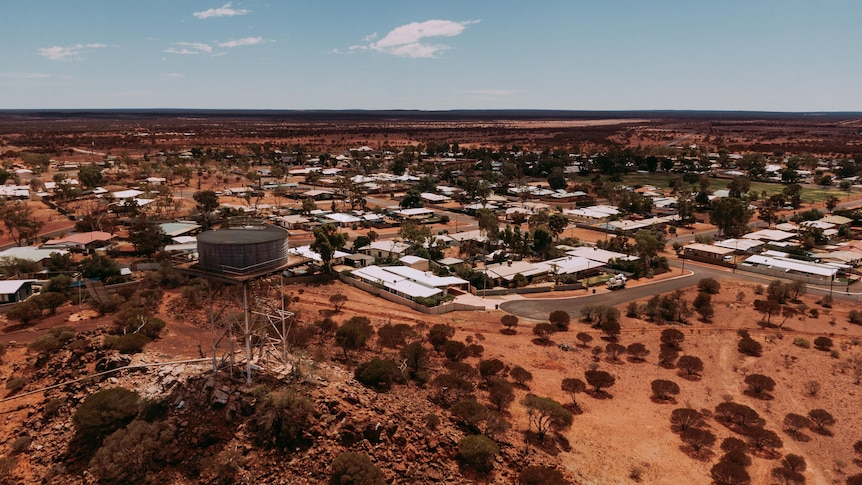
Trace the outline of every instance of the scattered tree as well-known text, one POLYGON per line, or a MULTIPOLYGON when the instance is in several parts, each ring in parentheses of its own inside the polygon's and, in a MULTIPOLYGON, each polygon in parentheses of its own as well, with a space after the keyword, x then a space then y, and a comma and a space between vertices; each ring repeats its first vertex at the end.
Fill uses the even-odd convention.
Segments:
POLYGON ((556 327, 549 323, 539 323, 533 326, 533 334, 537 336, 542 343, 546 345, 550 343, 550 338, 552 334, 556 331, 556 327))
POLYGON ((814 409, 809 411, 808 415, 815 427, 815 429, 818 433, 828 435, 832 432, 826 427, 835 424, 836 420, 829 412, 823 409, 814 409))
POLYGON ((788 413, 783 420, 784 429, 791 435, 798 435, 802 429, 811 427, 812 423, 808 417, 794 413, 788 413))
POLYGON ((630 358, 634 362, 643 362, 646 356, 650 354, 650 352, 643 343, 632 343, 626 347, 626 351, 630 358))
POLYGON ((509 314, 501 316, 501 324, 505 327, 505 331, 508 333, 515 334, 515 328, 518 326, 519 320, 517 316, 509 314))
POLYGON ((686 376, 693 377, 697 377, 704 371, 704 365, 702 360, 695 356, 684 355, 679 358, 677 362, 677 366, 686 376))
POLYGON ((712 432, 698 428, 690 427, 680 433, 680 439, 691 448, 694 453, 700 453, 700 452, 710 448, 715 444, 716 438, 712 432))
POLYGON ((550 312, 549 319, 550 324, 555 326, 558 331, 567 331, 569 327, 570 321, 570 317, 568 313, 562 310, 558 310, 550 312))
POLYGON ((719 293, 721 286, 719 282, 713 278, 704 278, 699 280, 697 285, 698 291, 706 293, 711 295, 719 293))
POLYGON ((684 334, 679 329, 669 328, 661 331, 660 342, 678 351, 682 351, 681 344, 684 340, 684 334))
POLYGON ((584 392, 586 389, 586 384, 582 380, 575 378, 563 378, 561 385, 561 390, 566 393, 569 394, 572 400, 572 404, 575 408, 579 408, 576 398, 578 393, 584 392))
POLYGON ((678 395, 680 391, 680 387, 673 381, 660 379, 652 380, 651 387, 654 397, 659 400, 668 400, 672 399, 672 396, 678 395))
POLYGON ((585 349, 588 345, 593 339, 593 337, 589 334, 582 332, 581 332, 576 335, 576 339, 580 342, 585 349))
POLYGON ((344 305, 347 301, 347 296, 343 294, 339 293, 334 293, 329 298, 329 302, 333 305, 335 313, 339 313, 344 305))
POLYGON ((693 427, 700 426, 703 422, 703 415, 697 410, 690 408, 678 408, 672 411, 670 420, 671 420, 672 429, 676 432, 681 432, 693 427))
POLYGON ((749 387, 749 392, 758 397, 768 397, 776 385, 775 381, 770 377, 760 374, 750 374, 745 377, 744 381, 749 387))
POLYGON ((527 394, 523 401, 524 406, 527 408, 529 420, 530 429, 535 428, 540 442, 542 442, 547 432, 552 429, 562 429, 571 426, 573 419, 572 414, 568 411, 558 402, 550 398, 537 396, 533 394, 527 394))
POLYGON ((509 372, 509 374, 514 381, 521 387, 527 387, 526 384, 527 382, 532 381, 533 377, 531 373, 527 370, 520 366, 515 365, 509 372))
POLYGON ((601 393, 603 388, 612 387, 615 383, 615 378, 609 373, 605 371, 595 370, 589 370, 585 372, 585 378, 588 384, 593 388, 595 393, 601 393))

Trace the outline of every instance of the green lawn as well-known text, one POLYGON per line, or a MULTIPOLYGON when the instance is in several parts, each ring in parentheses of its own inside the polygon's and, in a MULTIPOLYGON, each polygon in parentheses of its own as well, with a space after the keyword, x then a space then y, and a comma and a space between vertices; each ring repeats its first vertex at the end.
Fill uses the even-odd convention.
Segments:
MULTIPOLYGON (((669 178, 676 174, 670 175, 661 173, 649 174, 636 173, 623 176, 623 183, 631 186, 638 185, 651 185, 662 188, 667 188, 669 178)), ((828 198, 833 195, 840 199, 847 198, 847 193, 836 188, 821 188, 803 187, 802 194, 802 202, 807 204, 824 202, 828 198)), ((755 191, 759 194, 765 193, 769 196, 782 192, 785 186, 780 183, 752 182, 750 190, 755 191)), ((726 189, 731 179, 717 178, 710 178, 710 184, 709 188, 713 191, 717 190, 726 189)))

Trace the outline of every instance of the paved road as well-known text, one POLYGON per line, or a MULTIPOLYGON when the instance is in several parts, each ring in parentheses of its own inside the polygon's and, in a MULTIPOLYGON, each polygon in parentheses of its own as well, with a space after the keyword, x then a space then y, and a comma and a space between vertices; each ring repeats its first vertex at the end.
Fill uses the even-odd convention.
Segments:
MULTIPOLYGON (((527 299, 511 300, 500 304, 499 308, 504 311, 522 317, 537 320, 545 320, 551 311, 562 310, 574 316, 579 314, 580 307, 591 305, 617 305, 695 285, 700 279, 710 277, 720 280, 730 278, 762 284, 767 284, 776 278, 738 271, 734 273, 729 269, 698 264, 686 261, 685 266, 686 273, 692 273, 686 276, 611 292, 557 299, 527 299)), ((847 299, 859 301, 861 295, 857 293, 846 294, 840 291, 843 288, 833 288, 833 298, 847 299)), ((808 294, 830 294, 829 288, 808 286, 808 294)), ((679 261, 670 261, 676 273, 681 266, 679 261)))

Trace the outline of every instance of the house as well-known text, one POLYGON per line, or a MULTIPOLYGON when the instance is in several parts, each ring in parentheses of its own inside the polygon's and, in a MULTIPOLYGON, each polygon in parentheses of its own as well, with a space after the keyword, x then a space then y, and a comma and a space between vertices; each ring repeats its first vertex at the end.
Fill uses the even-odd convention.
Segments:
POLYGON ((7 259, 21 259, 30 261, 36 263, 41 267, 41 263, 45 260, 50 258, 51 254, 58 253, 62 255, 68 254, 69 251, 64 249, 44 249, 34 246, 25 246, 21 247, 12 247, 0 252, 0 261, 7 259))
POLYGON ((579 247, 575 247, 566 251, 567 255, 584 258, 606 265, 610 261, 614 259, 624 261, 637 261, 640 257, 617 252, 598 248, 598 247, 581 246, 579 247))
POLYGON ((110 243, 116 236, 110 233, 101 231, 92 231, 90 232, 72 234, 61 238, 51 239, 41 246, 43 248, 63 248, 78 252, 91 253, 96 249, 110 246, 110 243))
POLYGON ((287 215, 274 218, 275 222, 279 225, 288 229, 306 229, 311 220, 302 215, 287 215))
POLYGON ((410 245, 400 242, 389 240, 377 240, 366 246, 359 248, 359 252, 373 257, 378 261, 393 261, 409 254, 410 250, 410 245))
POLYGON ((535 264, 525 261, 509 261, 509 262, 487 265, 482 272, 498 286, 508 286, 514 280, 515 276, 519 274, 531 281, 537 278, 547 275, 551 268, 549 265, 535 264))
MULTIPOLYGON (((300 256, 314 261, 319 264, 322 264, 322 258, 319 253, 312 250, 308 244, 304 246, 300 246, 288 249, 288 255, 300 256)), ((345 257, 349 256, 349 253, 339 250, 335 250, 329 263, 334 266, 337 265, 342 264, 345 257)))
POLYGON ((759 240, 766 242, 775 242, 788 240, 796 237, 796 234, 780 230, 763 229, 743 235, 741 238, 759 240))
POLYGON ((423 208, 415 208, 403 209, 395 211, 398 216, 403 219, 419 220, 426 219, 433 217, 435 213, 434 210, 422 207, 423 208))
POLYGON ((0 281, 0 303, 15 303, 25 300, 33 294, 32 283, 38 280, 28 279, 22 280, 6 280, 0 281))
POLYGON ((199 230, 201 226, 195 223, 179 222, 174 222, 170 223, 166 223, 158 224, 166 236, 173 237, 194 234, 199 230))
POLYGON ((687 258, 694 259, 706 262, 718 262, 729 263, 733 261, 733 257, 734 249, 699 243, 693 243, 683 247, 683 255, 687 258))
POLYGON ((348 254, 343 258, 345 266, 346 265, 352 266, 356 268, 361 268, 370 266, 374 264, 376 258, 365 254, 358 253, 354 254, 348 254))
POLYGON ((719 247, 732 249, 735 253, 739 254, 743 253, 754 254, 762 251, 765 244, 764 242, 756 239, 738 239, 733 238, 720 241, 715 243, 715 246, 719 247))
POLYGON ((331 213, 324 216, 327 223, 331 223, 339 227, 349 227, 362 221, 360 218, 352 215, 340 213, 331 213))
POLYGON ((412 255, 407 255, 398 259, 398 262, 405 266, 421 271, 425 271, 429 270, 430 262, 428 259, 412 255))
POLYGON ((749 271, 822 284, 833 281, 840 270, 840 266, 807 262, 788 258, 753 255, 745 260, 740 267, 749 271))

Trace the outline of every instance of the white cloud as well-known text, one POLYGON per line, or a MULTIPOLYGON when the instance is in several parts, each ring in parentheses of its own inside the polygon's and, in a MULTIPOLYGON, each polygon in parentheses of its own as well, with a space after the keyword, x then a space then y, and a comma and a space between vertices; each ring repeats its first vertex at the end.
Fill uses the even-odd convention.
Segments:
POLYGON ((185 74, 177 73, 172 73, 163 73, 160 77, 167 79, 173 79, 182 78, 186 77, 185 74))
POLYGON ((204 43, 186 42, 177 42, 173 44, 179 47, 171 47, 164 50, 164 52, 173 54, 184 55, 212 54, 212 46, 204 43))
POLYGON ((424 22, 415 22, 403 25, 394 29, 378 41, 370 42, 378 37, 376 33, 368 36, 364 40, 368 44, 349 46, 351 51, 373 50, 390 54, 401 57, 418 58, 433 58, 452 47, 445 44, 437 43, 426 43, 425 39, 437 37, 452 37, 462 34, 468 26, 480 22, 476 21, 429 20, 424 22))
POLYGON ((52 75, 47 73, 25 72, 0 72, 0 78, 11 79, 20 79, 24 80, 39 79, 43 79, 52 77, 52 75))
POLYGON ((218 46, 225 48, 232 48, 242 46, 248 46, 261 44, 267 42, 261 37, 248 37, 246 38, 238 39, 219 43, 218 46))
POLYGON ((225 17, 245 15, 249 13, 251 10, 243 9, 237 9, 231 8, 231 3, 227 3, 223 6, 218 8, 212 8, 202 11, 193 13, 193 16, 199 19, 204 19, 218 17, 225 17))
POLYGON ((107 47, 105 44, 95 43, 91 43, 89 44, 77 44, 69 46, 55 46, 44 48, 40 48, 38 51, 40 55, 54 61, 71 61, 75 60, 79 61, 83 59, 82 55, 87 52, 97 49, 107 47))

